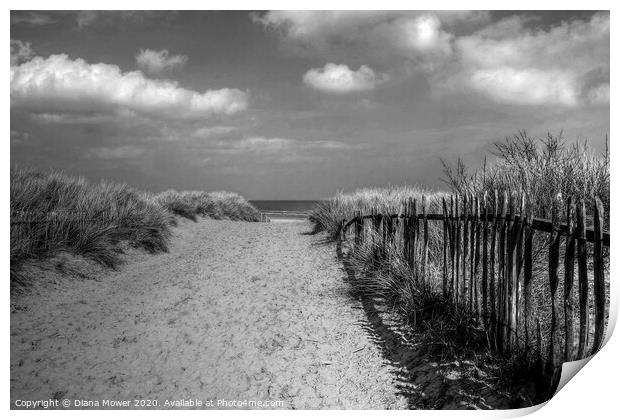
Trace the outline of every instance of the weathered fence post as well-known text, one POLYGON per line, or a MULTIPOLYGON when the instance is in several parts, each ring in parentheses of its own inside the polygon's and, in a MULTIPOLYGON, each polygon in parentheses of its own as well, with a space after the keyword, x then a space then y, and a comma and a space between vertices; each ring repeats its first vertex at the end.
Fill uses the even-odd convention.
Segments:
POLYGON ((474 292, 475 310, 478 317, 481 313, 481 304, 479 294, 480 293, 479 289, 478 274, 478 268, 480 263, 481 233, 480 210, 480 201, 478 195, 475 198, 475 247, 474 268, 472 276, 474 280, 474 292))
POLYGON ((462 277, 462 283, 461 281, 462 288, 461 293, 464 301, 463 303, 469 306, 471 302, 468 298, 468 287, 466 278, 467 268, 468 246, 469 233, 468 208, 468 193, 463 196, 462 214, 463 212, 463 244, 462 277))
POLYGON ((525 342, 525 353, 527 358, 530 344, 529 328, 531 317, 531 292, 533 268, 533 239, 534 235, 533 222, 533 205, 529 201, 526 211, 527 214, 525 223, 526 233, 524 247, 524 266, 523 270, 524 274, 524 281, 523 279, 524 291, 523 295, 524 303, 524 320, 525 342))
POLYGON ((548 362, 551 368, 558 365, 556 348, 557 332, 557 310, 556 295, 559 282, 558 270, 559 262, 560 239, 557 210, 555 202, 551 209, 552 215, 552 229, 550 234, 548 270, 549 268, 549 279, 551 298, 551 326, 549 344, 549 358, 548 362))
POLYGON ((490 324, 489 322, 488 299, 488 219, 487 196, 487 192, 485 189, 482 200, 482 215, 483 219, 482 230, 482 303, 482 312, 483 324, 487 329, 490 324))
POLYGON ((475 244, 476 222, 476 218, 474 212, 475 211, 474 206, 475 199, 473 193, 470 197, 469 206, 470 229, 469 250, 470 279, 469 280, 469 309, 470 313, 475 313, 476 308, 475 301, 475 293, 476 295, 475 286, 475 266, 474 268, 475 260, 475 244))
POLYGON ((457 310, 460 302, 459 296, 460 296, 460 282, 459 278, 460 252, 461 222, 461 216, 459 204, 460 198, 458 193, 455 198, 455 210, 456 232, 454 244, 455 248, 455 260, 456 264, 455 273, 455 303, 457 310))
POLYGON ((601 200, 595 196, 594 219, 594 250, 593 263, 594 279, 594 301, 595 317, 594 334, 592 354, 596 353, 600 348, 603 342, 605 322, 605 303, 606 299, 605 294, 604 266, 603 255, 603 233, 602 231, 603 227, 604 209, 601 200))
POLYGON ((589 331, 588 285, 587 270, 586 225, 586 217, 585 202, 582 200, 577 208, 577 248, 578 270, 579 292, 580 320, 578 353, 577 358, 581 359, 585 357, 588 345, 589 331))
POLYGON ((423 258, 423 280, 426 285, 428 273, 428 243, 429 237, 428 228, 427 209, 428 205, 427 201, 427 197, 423 194, 422 201, 423 225, 424 230, 423 243, 422 260, 423 258))
POLYGON ((497 346, 497 309, 496 286, 495 276, 496 270, 495 271, 496 255, 496 236, 499 222, 498 219, 498 191, 494 189, 493 210, 493 225, 491 230, 490 247, 489 254, 490 258, 489 265, 489 294, 491 318, 491 329, 493 337, 493 343, 497 346))
POLYGON ((573 297, 574 269, 575 243, 574 220, 574 204, 570 196, 567 201, 566 212, 566 222, 567 226, 564 265, 564 332, 565 338, 564 357, 564 361, 571 361, 573 357, 574 342, 573 321, 574 314, 573 297))
POLYGON ((446 197, 442 197, 443 224, 443 238, 442 251, 443 257, 442 284, 442 288, 443 298, 446 299, 447 295, 448 259, 448 215, 447 204, 445 198, 446 197))
POLYGON ((451 276, 450 293, 450 297, 454 303, 455 285, 455 254, 456 256, 455 246, 456 226, 454 220, 455 213, 454 202, 454 196, 451 195, 450 200, 450 210, 449 229, 450 247, 451 269, 451 276))
POLYGON ((498 303, 498 327, 497 331, 498 341, 498 349, 503 353, 505 336, 504 332, 506 319, 505 314, 505 266, 506 254, 505 250, 506 246, 506 218, 508 203, 507 191, 503 192, 502 208, 500 218, 499 232, 498 249, 498 268, 497 272, 498 276, 498 291, 497 295, 498 303))

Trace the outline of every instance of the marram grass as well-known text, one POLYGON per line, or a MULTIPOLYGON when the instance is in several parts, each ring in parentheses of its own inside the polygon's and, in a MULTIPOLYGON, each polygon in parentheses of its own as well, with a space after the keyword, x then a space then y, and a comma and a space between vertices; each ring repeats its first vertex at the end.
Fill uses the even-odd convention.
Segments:
POLYGON ((24 264, 32 260, 43 260, 65 252, 86 258, 108 267, 115 267, 119 263, 123 245, 144 249, 150 252, 168 251, 172 226, 176 224, 176 215, 195 220, 199 216, 233 220, 260 221, 260 212, 238 194, 227 192, 185 192, 167 191, 157 195, 140 191, 125 184, 106 181, 91 183, 80 177, 72 177, 59 172, 44 172, 25 168, 11 169, 10 181, 11 238, 10 243, 11 284, 17 283, 21 286, 29 280, 21 273, 24 264))

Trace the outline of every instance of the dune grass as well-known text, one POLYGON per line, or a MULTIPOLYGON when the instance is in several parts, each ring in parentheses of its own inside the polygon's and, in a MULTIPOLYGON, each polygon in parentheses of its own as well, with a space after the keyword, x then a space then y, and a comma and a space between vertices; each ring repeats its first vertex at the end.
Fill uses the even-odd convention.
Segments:
POLYGON ((83 178, 70 177, 60 172, 43 172, 26 168, 16 168, 10 172, 11 248, 10 253, 11 285, 23 287, 31 280, 22 275, 22 267, 29 261, 44 260, 64 252, 83 257, 107 267, 115 267, 120 263, 123 247, 128 246, 143 249, 150 252, 164 252, 168 250, 171 234, 171 226, 175 225, 177 215, 194 220, 199 216, 233 220, 260 221, 260 213, 242 197, 235 193, 221 192, 210 193, 169 191, 157 195, 137 190, 124 184, 105 181, 90 183, 83 178))
MULTIPOLYGON (((584 143, 567 144, 558 136, 549 135, 542 139, 535 139, 522 132, 495 145, 495 161, 481 165, 478 169, 467 168, 459 159, 455 169, 444 163, 445 168, 447 192, 432 191, 418 186, 410 186, 360 189, 349 193, 340 192, 334 197, 319 204, 309 215, 316 232, 325 231, 335 239, 341 220, 351 220, 359 210, 363 214, 369 214, 374 210, 380 213, 399 213, 406 199, 415 198, 419 204, 423 195, 428 199, 428 213, 441 213, 441 199, 453 193, 481 195, 485 191, 516 191, 525 193, 534 207, 534 217, 549 217, 548 209, 569 196, 585 200, 591 212, 594 195, 601 199, 605 207, 605 225, 609 227, 610 180, 608 154, 598 155, 584 143)), ((381 289, 381 295, 390 295, 398 302, 397 307, 410 308, 403 312, 408 318, 414 315, 406 313, 417 306, 415 297, 410 296, 411 286, 395 286, 391 277, 400 276, 400 281, 413 281, 415 270, 407 266, 400 256, 400 249, 379 249, 387 257, 378 271, 357 286, 372 294, 381 289)), ((429 284, 440 284, 442 257, 442 224, 429 222, 429 284)), ((358 272, 363 273, 374 265, 373 254, 362 246, 352 250, 351 261, 358 272)), ((539 235, 535 242, 535 270, 541 274, 545 273, 547 262, 547 235, 539 235)), ((536 283, 535 295, 540 296, 541 312, 545 306, 542 296, 547 296, 547 282, 541 281, 536 283)), ((429 290, 419 292, 428 295, 429 290)))
POLYGON ((608 151, 597 153, 585 142, 565 143, 561 133, 557 135, 549 134, 543 138, 533 138, 524 131, 495 144, 492 152, 496 159, 488 166, 486 161, 477 168, 469 168, 459 159, 453 167, 444 161, 445 182, 453 192, 461 194, 481 194, 485 191, 512 191, 525 193, 533 207, 535 217, 550 218, 550 208, 571 196, 574 200, 585 200, 588 213, 593 215, 594 197, 598 196, 604 204, 606 225, 608 229, 610 202, 610 161, 608 151))
MULTIPOLYGON (((430 191, 420 187, 397 187, 361 189, 348 193, 341 192, 317 206, 309 215, 316 232, 326 231, 335 240, 342 219, 349 221, 359 210, 363 214, 370 214, 372 210, 382 213, 399 213, 403 202, 411 197, 419 201, 424 194, 429 201, 428 213, 441 213, 441 198, 451 194, 481 194, 485 191, 514 191, 526 193, 533 205, 535 217, 550 217, 548 210, 570 196, 576 199, 585 199, 590 213, 595 194, 602 200, 605 208, 605 227, 609 226, 610 187, 609 182, 609 154, 596 155, 585 143, 567 145, 560 137, 550 135, 542 139, 533 139, 522 132, 495 145, 495 161, 486 161, 477 169, 467 168, 460 159, 454 169, 445 163, 446 192, 430 191)), ((373 241, 371 228, 364 231, 366 240, 360 245, 353 245, 349 240, 343 244, 345 261, 354 274, 355 280, 351 286, 357 293, 380 301, 401 316, 404 322, 426 331, 434 342, 443 342, 450 351, 460 351, 458 347, 479 348, 482 353, 486 347, 486 335, 466 312, 456 310, 444 300, 440 289, 442 282, 442 223, 429 222, 429 271, 425 282, 419 282, 418 268, 409 266, 402 254, 402 243, 384 245, 380 237, 373 241), (373 243, 379 245, 378 253, 384 257, 377 263, 373 243)), ((548 278, 548 235, 535 235, 534 254, 535 252, 532 308, 533 316, 540 319, 544 337, 550 328, 550 295, 548 278)), ((516 375, 525 368, 513 360, 516 375)), ((559 314, 558 324, 563 325, 563 315, 559 314)), ((557 295, 562 296, 563 291, 561 285, 557 295)))
POLYGON ((261 215, 259 211, 243 197, 235 193, 223 191, 218 191, 209 193, 201 191, 182 191, 168 190, 154 196, 153 199, 171 213, 183 217, 196 221, 197 216, 210 217, 214 219, 226 219, 238 221, 252 221, 256 222, 261 220, 261 215))

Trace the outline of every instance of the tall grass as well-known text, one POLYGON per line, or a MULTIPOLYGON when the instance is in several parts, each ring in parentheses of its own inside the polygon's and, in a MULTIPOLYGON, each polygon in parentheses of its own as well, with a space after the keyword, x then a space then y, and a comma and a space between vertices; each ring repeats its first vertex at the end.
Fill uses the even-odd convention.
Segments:
POLYGON ((315 233, 325 231, 334 236, 338 230, 340 222, 345 219, 349 220, 355 216, 356 212, 360 211, 364 214, 370 214, 372 210, 382 213, 396 213, 402 210, 402 205, 410 198, 414 198, 420 203, 423 195, 428 199, 428 212, 441 212, 441 199, 446 193, 437 192, 417 186, 392 186, 385 188, 362 188, 349 193, 340 192, 330 199, 321 202, 309 213, 309 219, 314 225, 315 233))
POLYGON ((196 220, 197 216, 207 216, 216 219, 226 219, 238 221, 252 221, 256 222, 261 220, 261 213, 243 197, 235 193, 223 191, 218 191, 209 193, 201 191, 184 191, 178 192, 174 190, 168 190, 154 196, 154 200, 173 214, 181 216, 192 220, 196 220))
POLYGON ((493 190, 522 192, 526 194, 534 209, 534 217, 548 218, 550 211, 557 203, 571 197, 577 200, 585 200, 589 214, 593 213, 593 196, 598 196, 604 204, 606 224, 608 228, 610 201, 610 161, 608 152, 597 154, 585 141, 568 144, 563 140, 561 133, 557 135, 548 134, 545 138, 534 138, 521 131, 516 135, 495 144, 492 151, 496 158, 492 165, 483 164, 475 168, 469 168, 459 159, 454 167, 444 162, 445 181, 453 192, 461 194, 480 194, 486 191, 492 192, 493 190))
MULTIPOLYGON (((485 191, 511 191, 524 193, 534 208, 534 217, 550 218, 549 209, 563 203, 568 196, 586 201, 589 215, 593 210, 593 197, 598 195, 605 207, 605 226, 609 226, 610 181, 608 153, 598 155, 585 143, 566 144, 560 136, 549 135, 542 139, 533 139, 523 132, 495 145, 495 160, 491 162, 484 161, 477 169, 467 168, 459 158, 455 169, 444 163, 448 192, 431 191, 418 187, 397 187, 362 189, 347 193, 342 192, 317 206, 310 215, 315 232, 326 231, 334 239, 343 219, 350 220, 359 212, 369 215, 373 210, 379 213, 398 213, 404 201, 413 197, 419 203, 423 193, 430 202, 428 213, 442 213, 440 199, 451 193, 480 195, 485 191)), ((395 245, 385 244, 381 238, 373 238, 374 232, 367 226, 364 231, 365 240, 357 245, 344 243, 346 264, 354 274, 353 290, 365 296, 383 301, 388 307, 396 311, 407 323, 432 325, 432 329, 440 329, 451 337, 438 337, 443 341, 453 340, 455 333, 471 345, 485 335, 464 311, 454 311, 450 305, 443 301, 440 290, 443 259, 442 250, 442 223, 429 222, 429 272, 424 282, 419 281, 419 267, 411 267, 402 256, 402 243, 397 241, 395 245), (375 258, 376 251, 382 256, 378 263, 375 258)), ((535 235, 533 294, 533 316, 540 318, 544 336, 547 336, 550 325, 550 294, 547 276, 548 261, 547 257, 548 235, 535 235)), ((559 296, 563 293, 560 285, 559 296)), ((563 323, 561 313, 559 323, 563 323)))
MULTIPOLYGON (((434 295, 437 290, 422 287, 422 283, 417 281, 418 272, 414 268, 409 266, 402 256, 402 246, 387 243, 374 237, 375 233, 368 225, 364 232, 365 239, 361 245, 348 249, 347 264, 354 272, 357 280, 351 285, 361 294, 379 298, 406 318, 414 319, 419 308, 425 306, 422 302, 434 295), (378 265, 374 257, 376 252, 383 256, 378 265)), ((333 239, 338 234, 342 220, 350 220, 359 212, 365 215, 374 212, 384 214, 393 214, 402 212, 404 203, 410 198, 415 199, 417 203, 421 203, 423 195, 427 201, 427 212, 432 213, 441 213, 442 199, 447 193, 434 191, 417 186, 392 186, 385 188, 362 188, 349 193, 340 192, 335 196, 318 204, 310 213, 309 218, 314 224, 314 232, 326 231, 333 239)), ((429 223, 429 276, 438 280, 425 282, 428 287, 438 283, 441 270, 441 248, 442 230, 435 223, 429 223)), ((418 204, 418 212, 421 212, 421 204, 418 204)))
POLYGON ((141 248, 151 252, 164 252, 168 250, 172 226, 176 224, 175 214, 195 220, 197 215, 222 219, 256 221, 260 220, 260 213, 242 197, 236 194, 224 192, 206 193, 201 192, 181 193, 170 191, 156 195, 140 191, 123 184, 104 181, 97 183, 89 183, 83 178, 70 177, 59 172, 46 173, 31 169, 19 168, 10 170, 10 183, 11 238, 10 243, 11 284, 24 287, 29 280, 22 275, 22 268, 28 261, 48 259, 63 251, 86 258, 108 267, 114 267, 119 264, 123 246, 141 248))

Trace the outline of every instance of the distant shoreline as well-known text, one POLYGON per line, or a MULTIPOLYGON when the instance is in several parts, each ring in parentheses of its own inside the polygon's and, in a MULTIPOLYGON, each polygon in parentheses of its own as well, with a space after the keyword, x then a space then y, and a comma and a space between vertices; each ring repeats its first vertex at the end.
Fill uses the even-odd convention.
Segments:
POLYGON ((251 200, 250 203, 256 207, 260 212, 271 220, 284 221, 288 220, 293 221, 305 220, 308 216, 311 210, 317 206, 322 200, 251 200))

